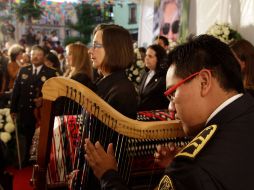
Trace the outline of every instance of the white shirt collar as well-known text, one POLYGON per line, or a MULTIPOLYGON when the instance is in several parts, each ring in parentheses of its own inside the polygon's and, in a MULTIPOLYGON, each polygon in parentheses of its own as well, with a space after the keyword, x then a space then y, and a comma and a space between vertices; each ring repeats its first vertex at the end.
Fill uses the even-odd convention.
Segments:
POLYGON ((43 64, 39 66, 37 67, 36 68, 33 64, 32 66, 33 70, 33 74, 35 71, 35 67, 37 70, 37 76, 39 74, 41 69, 42 69, 43 65, 43 64))
POLYGON ((146 86, 155 74, 155 71, 154 70, 150 70, 148 74, 145 82, 144 87, 146 87, 146 86))
POLYGON ((228 99, 224 102, 218 107, 216 108, 214 112, 210 115, 206 122, 206 124, 218 113, 224 108, 231 103, 242 96, 243 96, 243 93, 242 93, 235 95, 228 99))

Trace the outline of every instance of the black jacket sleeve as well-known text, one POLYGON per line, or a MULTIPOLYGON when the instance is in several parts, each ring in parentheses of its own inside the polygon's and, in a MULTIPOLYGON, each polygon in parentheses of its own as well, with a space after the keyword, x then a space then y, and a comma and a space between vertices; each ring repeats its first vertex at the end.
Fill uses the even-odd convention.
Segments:
POLYGON ((110 171, 105 172, 100 181, 101 185, 101 189, 104 190, 129 190, 129 189, 118 174, 117 171, 113 170, 108 170, 110 171))

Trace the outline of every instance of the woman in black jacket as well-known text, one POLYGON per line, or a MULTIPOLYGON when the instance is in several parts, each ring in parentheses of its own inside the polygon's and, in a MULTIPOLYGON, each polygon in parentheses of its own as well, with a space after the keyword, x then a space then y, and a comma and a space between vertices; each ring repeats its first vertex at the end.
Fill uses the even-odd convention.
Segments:
POLYGON ((166 51, 159 45, 152 45, 147 48, 145 60, 145 66, 146 66, 145 70, 146 72, 142 75, 140 85, 138 91, 139 99, 138 110, 141 111, 150 110, 163 109, 167 109, 169 103, 167 99, 163 94, 166 89, 166 74, 168 67, 168 66, 165 60, 166 55, 166 51))
POLYGON ((137 95, 134 86, 131 81, 129 81, 125 72, 126 68, 130 66, 134 59, 134 54, 132 42, 131 37, 128 31, 122 27, 117 25, 111 24, 102 24, 97 26, 94 30, 93 35, 93 44, 89 51, 90 57, 93 63, 93 67, 97 69, 102 75, 102 78, 97 81, 96 84, 97 88, 96 93, 118 111, 124 115, 131 118, 136 119, 137 107, 137 95))

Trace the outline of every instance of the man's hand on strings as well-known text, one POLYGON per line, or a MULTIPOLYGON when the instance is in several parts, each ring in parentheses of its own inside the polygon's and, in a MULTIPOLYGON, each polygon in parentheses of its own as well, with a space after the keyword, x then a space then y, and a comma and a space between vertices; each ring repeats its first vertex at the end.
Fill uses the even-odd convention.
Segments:
POLYGON ((117 172, 117 163, 114 154, 113 145, 111 142, 108 146, 107 151, 106 153, 98 140, 94 145, 93 145, 89 139, 85 139, 85 146, 84 144, 85 150, 85 158, 88 162, 93 171, 95 176, 99 179, 100 179, 105 172, 109 170, 116 170, 117 172))
POLYGON ((156 148, 157 148, 157 151, 154 153, 155 161, 158 165, 164 168, 165 168, 170 165, 173 160, 174 156, 180 151, 180 149, 176 147, 173 143, 171 143, 167 146, 158 145, 156 148))

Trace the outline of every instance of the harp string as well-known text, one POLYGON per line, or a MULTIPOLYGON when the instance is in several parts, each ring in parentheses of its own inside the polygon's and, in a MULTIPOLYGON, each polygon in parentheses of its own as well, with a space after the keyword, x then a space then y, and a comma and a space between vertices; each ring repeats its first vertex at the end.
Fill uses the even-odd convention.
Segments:
MULTIPOLYGON (((162 127, 162 123, 155 127, 156 129, 149 128, 153 126, 151 122, 147 122, 148 126, 141 122, 139 123, 133 120, 123 117, 107 107, 101 100, 97 99, 96 95, 78 86, 77 88, 72 86, 72 81, 65 82, 65 80, 56 79, 56 85, 58 80, 59 80, 60 85, 65 83, 64 88, 66 88, 65 92, 65 96, 73 100, 65 103, 64 113, 68 113, 67 115, 63 114, 61 118, 64 122, 62 123, 68 127, 61 127, 63 134, 62 140, 63 144, 63 149, 65 149, 65 155, 59 165, 64 165, 63 162, 65 163, 67 168, 65 173, 69 174, 70 171, 78 171, 74 181, 72 184, 72 189, 76 189, 81 187, 85 189, 96 189, 92 183, 97 181, 90 168, 84 159, 84 151, 83 146, 85 138, 89 137, 94 144, 98 139, 105 149, 106 149, 109 143, 113 143, 118 164, 119 172, 123 179, 128 183, 132 183, 131 178, 132 168, 128 166, 135 164, 135 158, 145 157, 153 151, 154 149, 156 141, 150 140, 136 140, 140 138, 162 138, 163 133, 168 133, 177 134, 176 129, 173 129, 170 125, 168 129, 162 127), (74 118, 76 118, 76 123, 73 124, 75 129, 79 129, 78 136, 75 142, 76 148, 72 149, 71 143, 66 141, 72 136, 68 130, 74 118), (69 87, 65 87, 67 83, 69 87), (74 106, 76 102, 78 106, 74 106), (74 113, 78 110, 78 114, 74 113), (170 131, 171 127, 174 131, 170 131), (80 113, 79 110, 83 110, 80 113), (143 130, 145 129, 151 129, 149 130, 143 130)), ((62 150, 58 146, 60 156, 62 150)))

